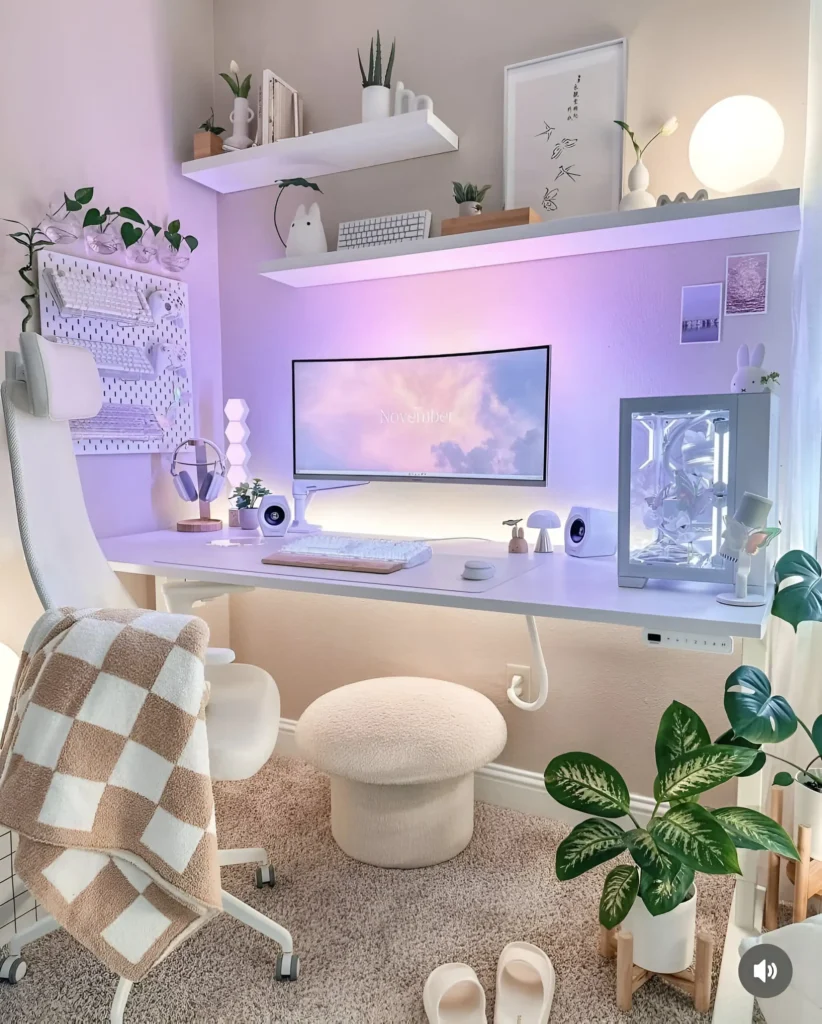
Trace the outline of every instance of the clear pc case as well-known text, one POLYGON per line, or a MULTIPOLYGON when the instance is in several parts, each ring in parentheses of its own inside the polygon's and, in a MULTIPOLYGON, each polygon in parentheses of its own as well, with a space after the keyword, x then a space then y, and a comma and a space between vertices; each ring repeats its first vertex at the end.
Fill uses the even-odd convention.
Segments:
MULTIPOLYGON (((733 565, 719 554, 726 515, 731 515, 745 490, 776 499, 778 399, 768 392, 760 394, 714 395, 685 397, 622 399, 620 417, 619 530, 619 581, 622 586, 644 586, 648 579, 673 579, 720 583, 733 581, 733 565)), ((766 581, 766 552, 755 561, 749 584, 762 587, 766 581)), ((776 514, 773 510, 771 526, 776 524, 776 514)))

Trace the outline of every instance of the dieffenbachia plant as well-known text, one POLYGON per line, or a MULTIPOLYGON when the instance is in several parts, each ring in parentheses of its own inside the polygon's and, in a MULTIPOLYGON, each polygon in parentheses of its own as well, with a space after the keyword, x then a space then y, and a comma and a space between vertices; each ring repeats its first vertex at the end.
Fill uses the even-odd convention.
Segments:
MULTIPOLYGON (((725 686, 724 706, 731 729, 716 741, 748 746, 758 752, 753 767, 757 772, 765 765, 766 755, 793 768, 799 781, 809 788, 822 792, 822 771, 812 766, 822 759, 822 713, 818 716, 810 727, 797 715, 784 697, 772 693, 771 684, 765 672, 751 666, 741 666, 728 677, 725 686), (814 756, 804 768, 786 758, 760 750, 761 745, 779 743, 791 737, 800 726, 808 736, 814 750, 814 756)), ((801 550, 792 550, 781 557, 775 567, 777 589, 771 611, 773 615, 791 624, 796 632, 801 622, 822 622, 822 568, 815 558, 801 550)), ((774 776, 773 784, 788 786, 794 781, 795 773, 780 771, 774 776)))
POLYGON ((556 849, 556 874, 560 881, 572 879, 623 853, 629 853, 634 864, 621 864, 610 871, 604 882, 599 911, 600 924, 610 929, 622 922, 638 896, 654 917, 671 911, 691 895, 695 873, 732 874, 740 872, 736 848, 773 851, 794 860, 799 856, 788 834, 769 817, 751 809, 731 806, 710 810, 698 803, 698 796, 750 769, 759 751, 743 744, 712 744, 706 727, 695 711, 675 700, 662 715, 655 746, 657 776, 654 785, 655 808, 645 828, 631 815, 629 789, 617 769, 592 754, 574 752, 556 756, 545 769, 545 785, 550 795, 566 807, 595 816, 578 824, 556 849), (635 827, 626 830, 613 819, 629 817, 635 827))

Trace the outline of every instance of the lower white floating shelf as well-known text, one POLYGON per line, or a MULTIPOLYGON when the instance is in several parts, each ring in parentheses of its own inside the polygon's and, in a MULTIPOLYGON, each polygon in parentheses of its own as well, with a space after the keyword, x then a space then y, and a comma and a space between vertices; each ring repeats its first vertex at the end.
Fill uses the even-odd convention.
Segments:
POLYGON ((306 287, 425 274, 610 251, 797 231, 800 226, 799 189, 790 189, 657 207, 624 213, 614 212, 576 217, 523 226, 436 237, 418 241, 327 253, 309 258, 284 258, 264 263, 259 272, 264 276, 292 287, 306 287))

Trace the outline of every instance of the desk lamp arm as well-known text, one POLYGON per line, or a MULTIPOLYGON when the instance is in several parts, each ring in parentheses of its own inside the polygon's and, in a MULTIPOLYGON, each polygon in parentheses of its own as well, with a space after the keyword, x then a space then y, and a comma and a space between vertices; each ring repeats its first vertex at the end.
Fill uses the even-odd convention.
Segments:
POLYGON ((526 619, 532 651, 532 667, 539 687, 537 696, 534 701, 528 702, 521 699, 523 676, 515 675, 507 692, 508 699, 519 709, 527 711, 534 711, 540 709, 545 703, 548 696, 549 684, 548 675, 534 616, 527 615, 526 619))

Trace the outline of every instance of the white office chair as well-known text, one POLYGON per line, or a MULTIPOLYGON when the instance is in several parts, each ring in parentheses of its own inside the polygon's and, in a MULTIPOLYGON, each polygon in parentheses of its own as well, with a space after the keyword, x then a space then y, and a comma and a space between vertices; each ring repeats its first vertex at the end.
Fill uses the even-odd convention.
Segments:
MULTIPOLYGON (((88 519, 68 421, 96 416, 102 405, 102 390, 94 359, 86 349, 49 342, 35 333, 21 334, 21 354, 6 353, 6 379, 0 387, 20 535, 30 573, 43 607, 134 607, 134 602, 103 555, 88 519)), ((278 734, 280 714, 279 692, 271 675, 254 666, 233 664, 233 651, 211 648, 206 658, 206 675, 212 687, 206 717, 212 779, 221 780, 246 779, 256 773, 272 754, 278 734)), ((284 951, 277 958, 275 975, 278 980, 296 980, 300 969, 290 932, 223 890, 223 910, 278 943, 284 951)), ((165 595, 168 611, 189 613, 195 603, 212 599, 233 589, 227 586, 183 582, 167 584, 165 595)), ((60 926, 48 917, 9 942, 10 956, 0 966, 0 976, 13 981, 22 979, 26 965, 18 959, 22 947, 60 926)), ((220 865, 255 864, 257 886, 274 885, 274 873, 264 849, 220 850, 220 865)), ((120 979, 111 1013, 112 1024, 120 1024, 132 982, 120 979)))

